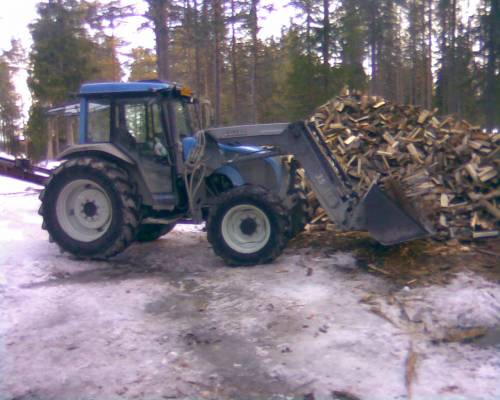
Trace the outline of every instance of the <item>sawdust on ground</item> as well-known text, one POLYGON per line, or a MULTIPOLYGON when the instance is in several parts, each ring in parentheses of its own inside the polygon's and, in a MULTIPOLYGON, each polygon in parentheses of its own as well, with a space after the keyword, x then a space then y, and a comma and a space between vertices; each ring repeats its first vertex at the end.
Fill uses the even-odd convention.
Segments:
POLYGON ((500 239, 492 240, 470 244, 451 241, 445 242, 437 242, 430 240, 418 240, 394 246, 383 246, 376 242, 363 232, 342 232, 320 231, 318 232, 303 232, 291 241, 289 246, 296 248, 309 248, 314 251, 330 254, 340 251, 354 253, 360 267, 397 284, 412 287, 434 284, 447 284, 458 273, 467 270, 478 272, 490 281, 500 282, 500 239))

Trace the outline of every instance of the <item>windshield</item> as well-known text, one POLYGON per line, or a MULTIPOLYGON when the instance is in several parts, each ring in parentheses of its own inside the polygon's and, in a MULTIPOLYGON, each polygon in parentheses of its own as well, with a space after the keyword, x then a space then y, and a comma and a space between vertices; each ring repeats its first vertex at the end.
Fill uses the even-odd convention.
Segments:
POLYGON ((178 136, 181 139, 192 136, 194 132, 191 122, 190 116, 188 111, 186 102, 181 99, 175 98, 167 101, 168 113, 170 121, 170 126, 175 128, 172 129, 178 136))

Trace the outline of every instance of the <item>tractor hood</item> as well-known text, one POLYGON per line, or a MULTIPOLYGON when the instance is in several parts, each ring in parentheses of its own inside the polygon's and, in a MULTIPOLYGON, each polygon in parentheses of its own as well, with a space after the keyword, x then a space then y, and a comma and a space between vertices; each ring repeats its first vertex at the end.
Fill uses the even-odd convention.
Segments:
MULTIPOLYGON (((218 143, 218 147, 221 152, 228 161, 236 157, 244 155, 248 155, 262 153, 265 151, 261 147, 255 146, 242 146, 220 143, 218 143)), ((182 140, 183 157, 184 161, 187 159, 190 153, 197 144, 195 137, 187 137, 182 140)), ((268 156, 267 152, 264 156, 268 156)))

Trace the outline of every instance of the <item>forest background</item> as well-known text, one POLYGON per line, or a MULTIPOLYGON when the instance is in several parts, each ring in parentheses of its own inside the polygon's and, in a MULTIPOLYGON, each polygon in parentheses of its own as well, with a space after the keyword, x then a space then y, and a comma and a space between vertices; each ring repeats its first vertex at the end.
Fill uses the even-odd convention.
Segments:
POLYGON ((209 99, 214 110, 214 125, 292 121, 303 118, 346 86, 402 103, 419 105, 429 109, 439 108, 439 115, 454 114, 490 129, 500 126, 500 0, 290 0, 286 8, 294 17, 283 27, 278 37, 263 38, 259 33, 265 21, 282 21, 277 16, 280 10, 259 0, 145 0, 132 3, 119 0, 48 0, 37 3, 37 18, 29 25, 32 47, 24 49, 18 39, 13 38, 9 46, 0 51, 0 150, 17 153, 19 138, 28 138, 30 157, 42 159, 47 140, 46 110, 71 100, 82 82, 160 79, 188 84, 199 96, 209 99), (138 47, 127 46, 128 37, 119 36, 117 27, 138 16, 143 21, 141 29, 152 30, 154 40, 138 47), (21 99, 14 83, 15 74, 22 68, 27 69, 27 83, 31 96, 28 118, 23 118, 21 99))

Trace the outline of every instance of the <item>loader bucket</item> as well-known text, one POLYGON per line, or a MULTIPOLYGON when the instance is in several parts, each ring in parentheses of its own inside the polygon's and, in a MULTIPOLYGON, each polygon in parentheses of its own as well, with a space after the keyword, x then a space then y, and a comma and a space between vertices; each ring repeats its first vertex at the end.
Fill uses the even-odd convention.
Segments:
POLYGON ((384 245, 391 245, 415 239, 425 238, 433 233, 426 228, 422 218, 410 204, 404 204, 393 199, 387 195, 374 182, 361 202, 361 207, 363 207, 365 218, 365 226, 371 236, 380 243, 384 245))

